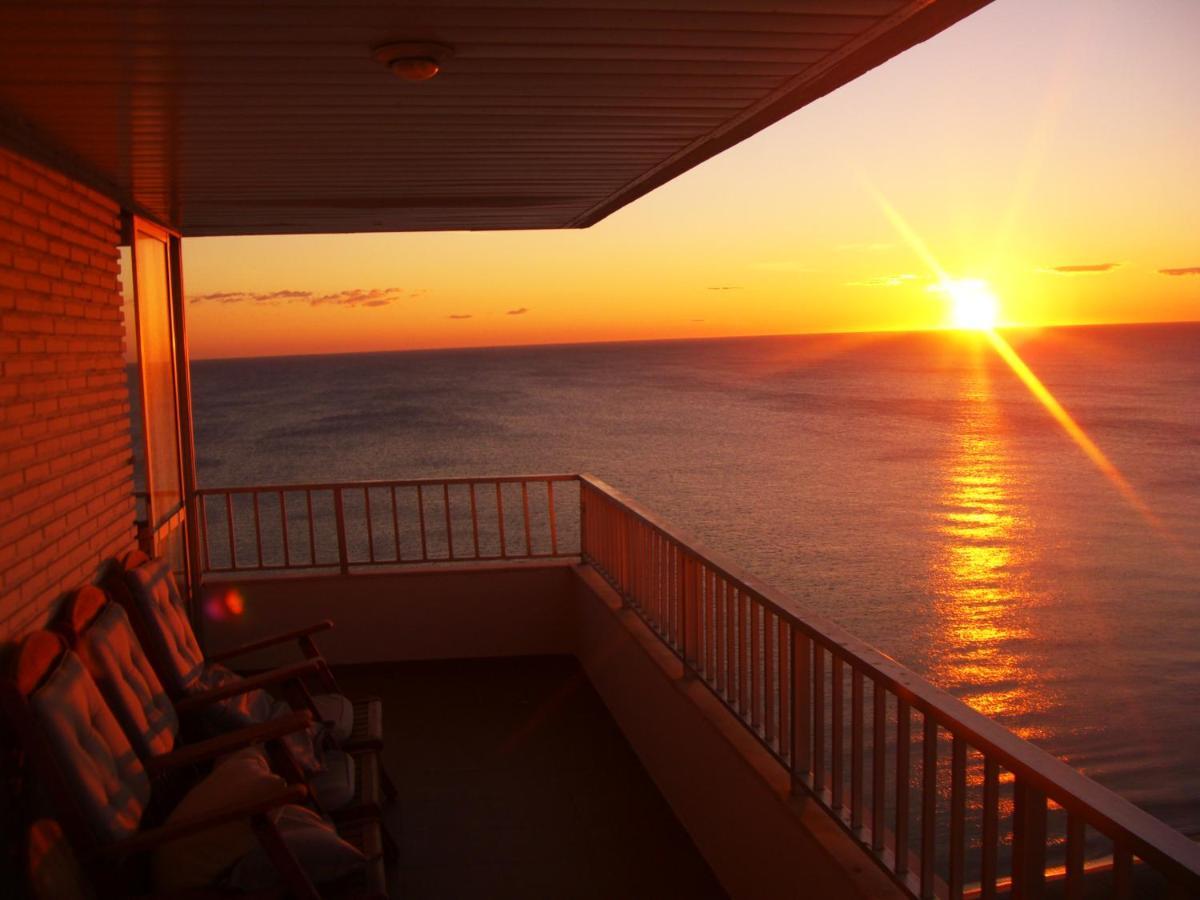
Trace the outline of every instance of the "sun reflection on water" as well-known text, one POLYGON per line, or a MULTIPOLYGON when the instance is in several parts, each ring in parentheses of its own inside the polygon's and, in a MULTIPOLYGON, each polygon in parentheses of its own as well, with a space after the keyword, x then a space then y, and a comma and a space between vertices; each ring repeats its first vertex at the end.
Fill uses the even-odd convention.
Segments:
POLYGON ((1025 577, 1033 551, 1028 514, 1018 493, 1018 476, 1009 457, 1004 428, 982 367, 966 377, 960 399, 963 412, 956 445, 945 469, 943 489, 935 516, 935 529, 942 541, 933 566, 933 583, 941 652, 932 672, 934 680, 983 714, 1002 720, 1024 739, 1040 736, 1027 717, 1047 706, 1047 698, 1037 687, 1018 646, 1030 636, 1024 623, 1030 607, 1037 604, 1025 577))

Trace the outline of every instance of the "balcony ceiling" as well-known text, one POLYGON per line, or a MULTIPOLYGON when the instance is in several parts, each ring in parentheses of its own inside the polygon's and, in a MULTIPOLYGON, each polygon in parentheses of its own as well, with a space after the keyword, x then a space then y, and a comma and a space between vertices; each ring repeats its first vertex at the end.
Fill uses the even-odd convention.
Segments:
POLYGON ((0 141, 58 164, 188 235, 586 227, 659 185, 953 23, 989 0, 434 0, 409 5, 375 0, 253 0, 78 3, 41 0, 0 5, 0 141), (371 56, 371 47, 399 40, 437 41, 455 48, 439 76, 429 82, 404 83, 371 56))

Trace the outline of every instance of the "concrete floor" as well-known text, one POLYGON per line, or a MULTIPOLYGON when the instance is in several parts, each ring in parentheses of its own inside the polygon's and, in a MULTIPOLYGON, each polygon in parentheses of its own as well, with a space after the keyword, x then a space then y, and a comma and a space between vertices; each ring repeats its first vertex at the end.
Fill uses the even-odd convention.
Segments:
POLYGON ((589 898, 718 898, 726 895, 572 657, 524 657, 513 659, 419 662, 341 669, 337 674, 344 692, 353 695, 375 694, 384 698, 387 765, 400 790, 400 800, 387 814, 388 825, 401 847, 401 858, 391 878, 390 896, 407 900, 490 898, 589 898))

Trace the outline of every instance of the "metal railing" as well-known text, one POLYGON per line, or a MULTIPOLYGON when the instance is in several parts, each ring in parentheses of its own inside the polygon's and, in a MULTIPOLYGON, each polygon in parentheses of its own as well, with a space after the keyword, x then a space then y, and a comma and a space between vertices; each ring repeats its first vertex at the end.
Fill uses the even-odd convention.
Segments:
POLYGON ((204 569, 210 573, 333 570, 348 573, 353 569, 410 565, 569 557, 578 555, 578 475, 534 475, 211 488, 197 490, 204 569))
POLYGON ((904 889, 916 897, 1042 897, 1048 880, 1059 882, 1065 897, 1098 896, 1190 896, 1200 891, 1200 845, 935 687, 834 624, 800 615, 794 603, 673 529, 603 482, 581 475, 582 554, 683 663, 685 675, 699 679, 791 775, 795 787, 813 795, 904 889))
POLYGON ((700 680, 791 776, 794 788, 815 797, 904 890, 917 897, 1039 897, 1052 881, 1064 897, 1200 894, 1200 845, 945 693, 836 625, 801 613, 795 603, 669 526, 608 485, 588 475, 534 475, 201 489, 198 493, 204 571, 212 573, 300 570, 356 571, 405 565, 579 557, 598 571, 682 663, 685 676, 700 680))

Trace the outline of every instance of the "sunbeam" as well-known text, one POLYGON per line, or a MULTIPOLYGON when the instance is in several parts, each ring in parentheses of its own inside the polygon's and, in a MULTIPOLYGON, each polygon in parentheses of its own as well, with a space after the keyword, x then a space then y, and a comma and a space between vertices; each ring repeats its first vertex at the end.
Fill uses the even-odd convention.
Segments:
MULTIPOLYGON (((1068 435, 1133 508, 1157 531, 1170 540, 1171 536, 1161 519, 1154 513, 1119 470, 1040 380, 1008 342, 994 327, 995 313, 991 310, 986 323, 981 316, 971 318, 971 322, 955 320, 958 327, 965 326, 985 334, 998 354, 1068 435)), ((962 291, 955 286, 986 283, 980 281, 956 279, 949 275, 925 243, 902 216, 870 182, 863 178, 864 184, 903 239, 937 278, 942 289, 954 300, 962 291)))
POLYGON ((1104 474, 1125 499, 1151 524, 1159 531, 1166 532, 1164 524, 1142 499, 1123 475, 1021 358, 1005 338, 993 329, 988 329, 985 333, 998 354, 1100 471, 1104 474))

